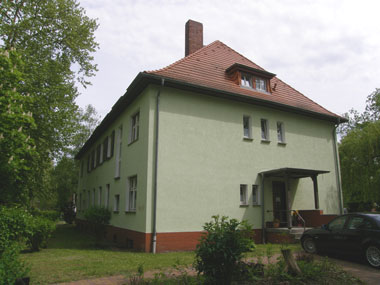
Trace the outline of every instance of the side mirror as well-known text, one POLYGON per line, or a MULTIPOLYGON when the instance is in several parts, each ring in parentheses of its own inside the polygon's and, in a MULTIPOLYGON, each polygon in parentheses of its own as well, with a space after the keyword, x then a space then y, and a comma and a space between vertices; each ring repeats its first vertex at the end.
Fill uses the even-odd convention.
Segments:
POLYGON ((325 224, 324 224, 320 227, 325 230, 329 230, 327 225, 325 224))

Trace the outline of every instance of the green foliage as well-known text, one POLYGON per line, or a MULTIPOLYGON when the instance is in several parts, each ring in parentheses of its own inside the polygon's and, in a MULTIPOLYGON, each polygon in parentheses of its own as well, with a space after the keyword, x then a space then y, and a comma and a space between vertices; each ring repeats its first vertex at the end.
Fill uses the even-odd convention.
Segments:
POLYGON ((365 209, 365 203, 370 204, 374 202, 380 202, 380 174, 380 89, 375 89, 377 90, 368 96, 366 110, 363 114, 356 113, 356 116, 350 120, 350 127, 346 130, 345 135, 341 141, 339 148, 341 166, 342 184, 344 201, 346 205, 353 205, 359 203, 357 207, 365 209))
POLYGON ((103 207, 96 206, 92 206, 85 210, 84 215, 85 219, 89 221, 90 222, 101 225, 104 225, 109 224, 110 219, 111 217, 111 213, 107 208, 103 207))
MULTIPOLYGON (((14 182, 7 187, 9 193, 13 194, 13 200, 3 199, 0 202, 8 204, 13 201, 18 201, 27 206, 27 201, 36 197, 40 199, 50 197, 49 172, 52 167, 52 161, 57 161, 60 157, 73 149, 72 145, 76 143, 76 134, 81 127, 80 123, 82 115, 74 99, 79 95, 75 84, 78 80, 84 87, 89 84, 88 79, 95 74, 96 70, 92 54, 98 47, 94 37, 94 33, 98 26, 95 20, 89 18, 76 0, 51 0, 47 1, 32 0, 28 1, 0 1, 1 16, 0 27, 0 45, 9 51, 15 48, 20 55, 24 63, 22 71, 22 81, 18 80, 22 84, 13 91, 14 87, 8 89, 15 93, 31 95, 22 97, 22 100, 28 100, 27 104, 22 103, 16 94, 11 95, 16 98, 17 104, 12 104, 11 108, 17 105, 18 110, 10 110, 17 115, 25 113, 22 123, 30 126, 21 128, 21 133, 25 133, 25 138, 20 138, 23 143, 28 138, 27 144, 32 144, 30 149, 35 150, 35 156, 33 160, 23 158, 31 153, 25 153, 24 147, 13 147, 21 150, 16 156, 9 152, 0 151, 11 155, 5 162, 1 161, 1 167, 7 166, 8 161, 13 162, 18 168, 25 169, 18 165, 22 162, 27 168, 28 180, 22 179, 17 179, 20 183, 14 182)), ((1 177, 0 182, 9 181, 7 175, 1 177)), ((17 132, 22 125, 9 129, 17 132)), ((1 103, 1 108, 8 108, 8 104, 1 103)), ((0 173, 12 173, 1 170, 0 173)), ((9 139, 4 132, 3 137, 9 139)), ((1 118, 1 127, 4 119, 1 118)), ((15 175, 21 176, 17 171, 15 175)))
POLYGON ((20 202, 27 201, 29 196, 28 189, 28 184, 33 178, 30 172, 33 167, 36 153, 34 141, 31 137, 32 132, 36 125, 32 116, 31 107, 34 101, 32 97, 22 91, 23 81, 23 64, 18 53, 14 49, 10 50, 5 50, 0 48, 0 190, 0 204, 20 202))
POLYGON ((25 243, 33 250, 38 250, 42 246, 46 246, 47 239, 48 239, 55 228, 55 223, 43 217, 33 217, 26 209, 20 208, 16 208, 0 207, 0 252, 4 251, 9 246, 14 243, 20 244, 25 243))
POLYGON ((238 267, 238 263, 243 256, 244 252, 252 251, 254 248, 254 243, 252 239, 252 230, 249 224, 245 221, 240 222, 235 219, 229 219, 226 217, 212 216, 213 220, 204 225, 204 229, 206 232, 201 238, 200 242, 197 246, 196 253, 196 257, 194 266, 199 274, 203 274, 207 282, 207 283, 226 284, 230 284, 232 278, 236 275, 238 267))
POLYGON ((50 238, 52 233, 55 229, 55 223, 51 221, 48 219, 40 217, 33 217, 28 223, 26 234, 27 234, 27 243, 33 251, 37 251, 42 247, 46 247, 48 239, 50 238))
POLYGON ((66 204, 62 206, 61 210, 63 214, 63 218, 66 223, 71 224, 74 222, 76 216, 75 207, 74 203, 72 202, 67 202, 66 204))
POLYGON ((11 243, 3 252, 0 252, 0 285, 15 284, 15 281, 20 278, 26 277, 30 269, 25 265, 25 263, 20 260, 19 253, 19 247, 15 243, 11 243))
POLYGON ((60 218, 61 214, 59 211, 51 210, 40 210, 37 208, 35 208, 31 210, 31 214, 34 216, 42 217, 54 222, 58 221, 60 218))

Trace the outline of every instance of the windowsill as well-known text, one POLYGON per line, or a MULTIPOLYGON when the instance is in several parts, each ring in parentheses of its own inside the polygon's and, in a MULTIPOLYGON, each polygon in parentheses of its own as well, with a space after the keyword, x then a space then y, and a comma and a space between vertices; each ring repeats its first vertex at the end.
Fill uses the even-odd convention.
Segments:
POLYGON ((271 141, 267 139, 261 139, 261 143, 265 143, 269 144, 271 141))
POLYGON ((240 204, 240 207, 249 207, 249 204, 240 204))
POLYGON ((287 143, 285 142, 278 142, 277 144, 281 146, 286 146, 287 143))
POLYGON ((136 212, 136 210, 129 210, 124 212, 126 213, 124 214, 135 214, 136 212))
POLYGON ((261 93, 270 95, 271 93, 267 91, 256 89, 252 87, 244 86, 240 85, 241 88, 249 90, 254 91, 261 93))
POLYGON ((117 210, 113 210, 114 215, 115 214, 118 214, 120 212, 117 210))
POLYGON ((261 204, 254 204, 251 206, 261 206, 261 204))
POLYGON ((253 138, 249 137, 243 137, 243 140, 248 141, 253 141, 253 138))
POLYGON ((128 147, 129 146, 136 142, 137 140, 138 142, 138 138, 128 143, 128 147))
POLYGON ((113 178, 116 180, 119 180, 120 178, 120 176, 118 176, 113 178))

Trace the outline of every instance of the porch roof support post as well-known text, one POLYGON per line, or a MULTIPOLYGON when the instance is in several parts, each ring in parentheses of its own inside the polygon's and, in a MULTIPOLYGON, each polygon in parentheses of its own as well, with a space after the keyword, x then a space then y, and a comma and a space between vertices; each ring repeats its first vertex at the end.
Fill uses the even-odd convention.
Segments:
POLYGON ((264 182, 265 174, 261 174, 261 193, 260 197, 261 199, 262 217, 262 243, 264 244, 266 243, 266 239, 265 232, 266 231, 265 224, 265 208, 264 197, 265 199, 264 190, 264 182))
POLYGON ((284 174, 285 181, 285 185, 286 203, 286 211, 287 223, 287 227, 290 229, 292 226, 290 210, 290 206, 289 191, 289 177, 287 173, 284 174))
POLYGON ((313 175, 311 178, 313 182, 314 194, 315 205, 315 209, 319 209, 319 199, 318 188, 317 175, 313 175))

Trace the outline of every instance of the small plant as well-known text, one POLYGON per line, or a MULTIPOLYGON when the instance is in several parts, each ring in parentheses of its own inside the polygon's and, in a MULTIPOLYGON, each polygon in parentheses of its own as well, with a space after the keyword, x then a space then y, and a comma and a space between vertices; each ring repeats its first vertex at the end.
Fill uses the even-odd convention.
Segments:
POLYGON ((103 207, 96 206, 92 206, 85 211, 84 216, 87 221, 97 224, 102 225, 108 225, 111 217, 111 213, 107 208, 103 207))
POLYGON ((199 275, 203 273, 206 283, 226 284, 230 284, 233 278, 238 272, 238 264, 245 252, 252 251, 255 247, 252 238, 251 240, 252 234, 251 226, 245 221, 240 222, 235 219, 229 219, 225 216, 221 217, 217 216, 212 216, 213 220, 204 225, 204 229, 206 232, 201 238, 200 242, 197 246, 196 251, 196 259, 194 265, 199 275))
POLYGON ((55 230, 55 223, 48 219, 41 217, 35 217, 31 218, 28 224, 27 231, 27 241, 29 245, 33 251, 38 251, 41 247, 45 248, 47 244, 47 240, 51 237, 52 232, 55 230))

